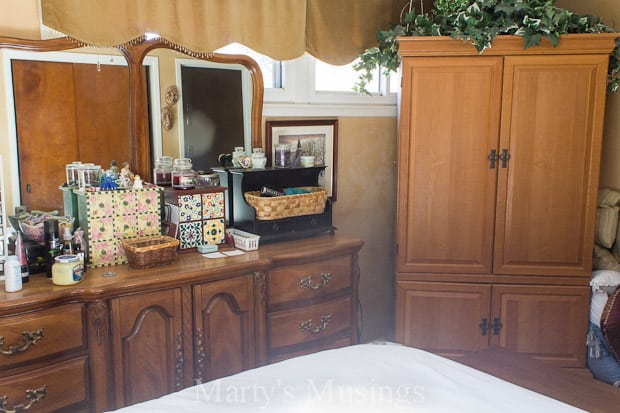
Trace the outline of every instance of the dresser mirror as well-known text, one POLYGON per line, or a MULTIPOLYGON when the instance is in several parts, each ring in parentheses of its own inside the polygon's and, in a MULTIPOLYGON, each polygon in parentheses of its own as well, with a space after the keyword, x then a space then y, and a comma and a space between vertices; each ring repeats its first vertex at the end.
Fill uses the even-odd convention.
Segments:
MULTIPOLYGON (((149 50, 147 56, 159 60, 159 84, 162 95, 160 111, 150 108, 149 117, 164 116, 172 119, 162 118, 160 123, 163 142, 151 139, 152 161, 162 154, 191 158, 194 169, 208 171, 210 167, 218 166, 218 154, 231 153, 235 147, 242 147, 250 153, 252 147, 261 146, 261 125, 263 86, 261 73, 257 63, 247 56, 216 53, 201 55, 189 55, 162 42, 149 50), (176 90, 176 99, 169 99, 171 89, 176 90)), ((148 83, 152 82, 153 76, 149 75, 148 83)))
POLYGON ((156 38, 113 48, 100 49, 84 47, 74 40, 63 38, 39 41, 0 37, 1 66, 3 71, 5 93, 8 97, 4 111, 7 117, 8 147, 3 153, 11 170, 20 170, 7 185, 11 188, 14 205, 24 205, 33 210, 54 210, 63 208, 62 192, 57 189, 65 180, 64 165, 76 160, 96 163, 107 169, 111 160, 129 161, 132 169, 150 182, 155 158, 162 155, 197 157, 197 168, 206 169, 214 164, 213 153, 219 151, 231 153, 236 145, 248 149, 262 145, 261 129, 263 85, 259 67, 251 58, 241 55, 212 54, 196 55, 156 38), (219 103, 226 122, 243 124, 236 129, 222 134, 222 127, 208 133, 192 131, 192 104, 183 98, 183 87, 201 88, 183 79, 180 73, 187 71, 227 73, 234 79, 235 97, 204 92, 197 99, 215 98, 219 103), (200 148, 205 139, 221 140, 208 156, 200 156, 200 148), (166 101, 165 94, 170 85, 178 88, 178 102, 166 101), (162 127, 162 109, 172 114, 173 127, 169 129, 162 127), (68 101, 57 94, 71 96, 68 101), (24 93, 16 97, 15 89, 24 93))

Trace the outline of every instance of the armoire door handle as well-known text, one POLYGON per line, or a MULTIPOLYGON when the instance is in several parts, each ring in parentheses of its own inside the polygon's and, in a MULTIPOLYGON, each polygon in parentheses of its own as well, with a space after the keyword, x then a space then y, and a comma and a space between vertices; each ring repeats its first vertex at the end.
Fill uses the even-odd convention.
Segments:
POLYGON ((487 158, 489 160, 490 164, 490 169, 495 169, 496 165, 496 162, 499 157, 497 153, 497 150, 493 149, 492 149, 489 154, 487 158))
POLYGON ((507 149, 503 149, 501 155, 499 155, 499 159, 501 162, 501 168, 504 168, 504 170, 507 166, 507 161, 510 160, 511 157, 507 149))

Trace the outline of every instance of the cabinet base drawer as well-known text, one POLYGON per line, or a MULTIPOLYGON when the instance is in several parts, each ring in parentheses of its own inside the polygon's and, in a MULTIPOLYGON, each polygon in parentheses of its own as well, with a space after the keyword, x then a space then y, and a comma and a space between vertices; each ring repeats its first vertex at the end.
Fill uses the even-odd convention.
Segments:
POLYGON ((28 405, 29 401, 26 396, 27 391, 40 391, 44 388, 44 395, 32 407, 32 411, 39 413, 54 412, 71 407, 71 410, 85 410, 89 405, 88 358, 85 356, 78 358, 64 361, 29 371, 0 378, 0 397, 7 396, 7 407, 10 412, 17 404, 28 405))
POLYGON ((342 336, 333 337, 324 342, 322 341, 309 343, 300 347, 288 348, 279 349, 269 354, 268 363, 272 363, 295 357, 313 353, 325 350, 339 348, 349 346, 354 344, 349 334, 346 330, 342 336))
POLYGON ((272 307, 303 301, 319 300, 328 295, 337 293, 352 288, 351 272, 351 259, 349 255, 328 260, 300 265, 278 268, 269 272, 268 305, 272 307))
POLYGON ((352 325, 351 314, 351 296, 342 298, 306 307, 268 314, 268 346, 270 350, 281 347, 295 345, 322 339, 336 334, 345 330, 350 330, 352 325))
POLYGON ((10 352, 12 354, 0 354, 0 368, 12 368, 34 360, 45 359, 64 352, 86 350, 86 343, 84 321, 84 310, 82 304, 70 304, 27 314, 22 314, 1 319, 0 334, 3 350, 10 352))

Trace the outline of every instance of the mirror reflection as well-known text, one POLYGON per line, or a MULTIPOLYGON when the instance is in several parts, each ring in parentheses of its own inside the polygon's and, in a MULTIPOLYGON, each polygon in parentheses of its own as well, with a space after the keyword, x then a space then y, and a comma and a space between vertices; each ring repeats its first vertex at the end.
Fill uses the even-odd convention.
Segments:
POLYGON ((194 158, 196 169, 207 169, 217 165, 217 154, 232 152, 236 146, 243 146, 248 152, 253 147, 262 146, 261 128, 263 85, 260 69, 254 60, 244 55, 211 54, 203 58, 192 57, 178 51, 157 39, 113 49, 77 48, 75 44, 63 39, 50 41, 23 41, 9 38, 10 43, 0 43, 1 52, 5 92, 9 101, 6 109, 9 133, 8 163, 11 169, 19 171, 10 184, 14 206, 23 205, 32 210, 63 210, 62 192, 57 188, 66 181, 65 166, 74 161, 93 163, 107 169, 113 159, 120 165, 127 160, 134 170, 150 181, 155 158, 164 155, 194 158), (171 86, 177 87, 177 101, 166 101, 166 90, 171 86), (162 111, 169 113, 167 128, 162 125, 162 111))
POLYGON ((15 151, 12 160, 19 171, 17 187, 21 204, 32 210, 63 210, 62 194, 57 187, 66 181, 65 165, 75 161, 91 162, 108 168, 111 160, 125 161, 130 159, 129 141, 129 74, 125 59, 117 53, 106 49, 106 54, 90 51, 84 52, 37 52, 7 51, 3 53, 5 68, 5 85, 7 96, 11 101, 7 106, 10 134, 15 151))
MULTIPOLYGON (((164 44, 150 50, 148 56, 158 60, 159 64, 158 77, 159 87, 162 92, 160 102, 162 106, 161 111, 150 108, 149 117, 161 116, 161 142, 156 136, 151 137, 151 162, 163 155, 191 158, 194 169, 208 171, 211 167, 218 166, 218 155, 224 153, 232 153, 235 147, 242 147, 249 153, 252 147, 261 146, 262 142, 260 129, 262 112, 262 78, 257 63, 247 56, 241 55, 215 54, 202 58, 192 57, 172 49, 167 49, 164 44), (172 87, 177 89, 178 97, 175 103, 169 103, 164 92, 172 87)), ((149 73, 149 83, 155 82, 153 75, 149 73)))

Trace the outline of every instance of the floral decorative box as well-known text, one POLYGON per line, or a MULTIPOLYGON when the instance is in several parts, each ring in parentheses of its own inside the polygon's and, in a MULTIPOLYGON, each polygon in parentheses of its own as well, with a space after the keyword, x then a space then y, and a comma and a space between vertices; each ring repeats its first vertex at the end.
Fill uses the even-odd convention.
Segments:
POLYGON ((180 242, 179 250, 195 250, 199 245, 206 244, 217 245, 223 243, 225 239, 225 187, 210 187, 184 190, 165 189, 165 199, 169 213, 168 220, 177 225, 177 236, 180 242))
POLYGON ((78 225, 84 229, 88 243, 89 267, 96 267, 126 263, 127 259, 122 246, 122 240, 152 235, 161 235, 162 188, 154 185, 139 189, 134 189, 88 192, 76 191, 78 202, 78 225))

